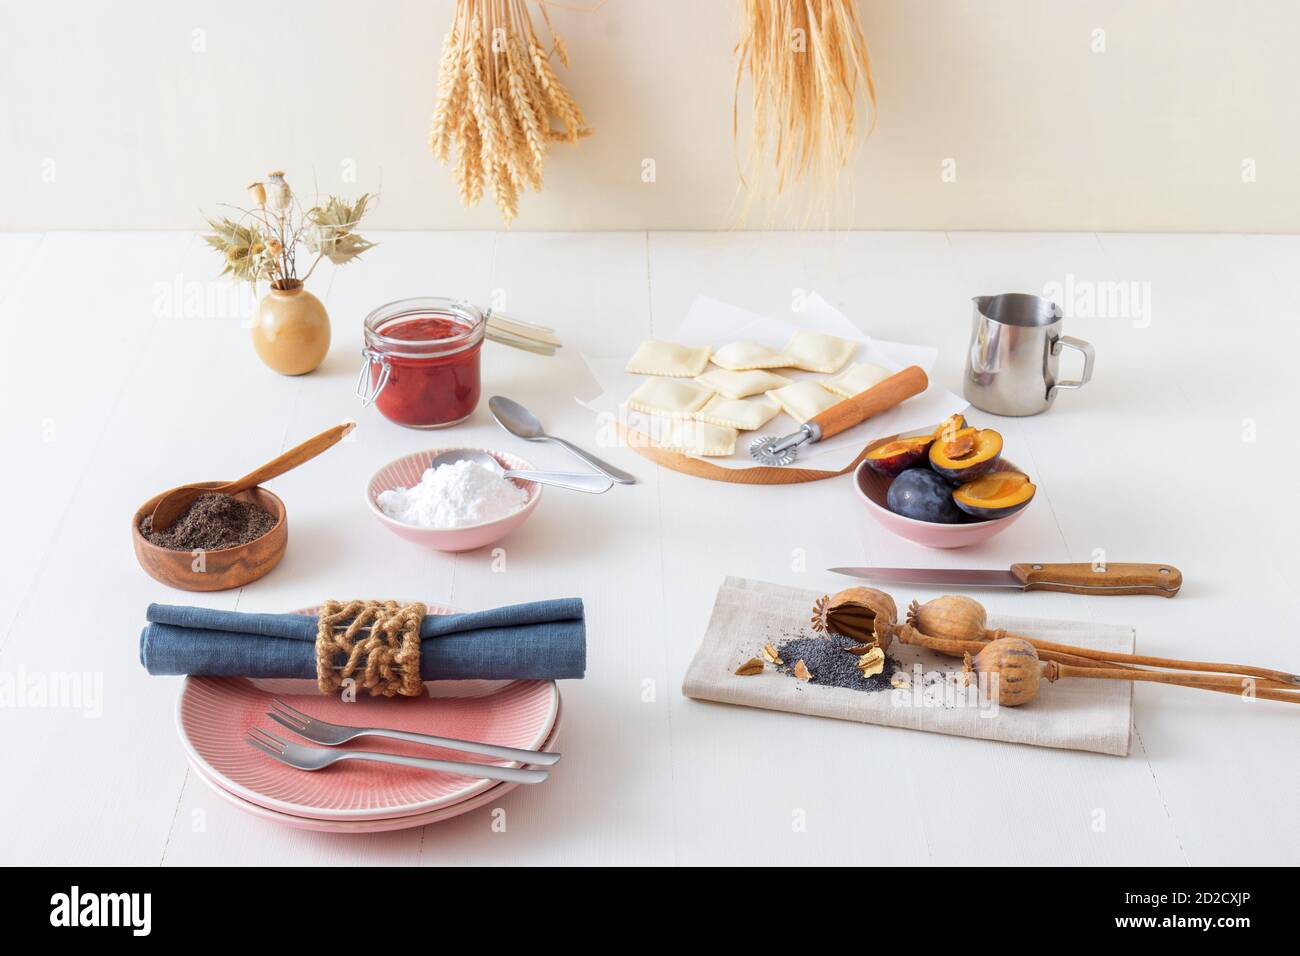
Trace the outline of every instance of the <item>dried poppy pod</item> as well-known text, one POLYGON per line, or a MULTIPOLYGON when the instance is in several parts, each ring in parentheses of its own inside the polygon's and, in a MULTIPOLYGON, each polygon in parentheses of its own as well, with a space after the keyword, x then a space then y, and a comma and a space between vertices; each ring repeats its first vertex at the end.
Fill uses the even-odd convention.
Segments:
MULTIPOLYGON (((1002 638, 989 643, 972 658, 966 654, 964 670, 968 673, 974 672, 986 682, 983 688, 991 700, 1004 706, 1018 706, 1028 702, 1036 696, 1044 668, 1033 645, 1027 641, 1016 638, 1002 638)), ((1055 670, 1049 678, 1055 680, 1055 670)))
POLYGON ((909 624, 928 636, 959 641, 987 641, 1003 636, 1004 632, 990 632, 986 626, 987 621, 985 609, 978 601, 961 595, 948 595, 920 604, 913 600, 908 609, 907 620, 909 624))
POLYGON ((897 608, 892 598, 885 592, 870 587, 854 587, 817 600, 813 609, 811 624, 815 631, 835 633, 863 645, 879 641, 884 648, 888 643, 881 637, 888 634, 897 621, 897 608))

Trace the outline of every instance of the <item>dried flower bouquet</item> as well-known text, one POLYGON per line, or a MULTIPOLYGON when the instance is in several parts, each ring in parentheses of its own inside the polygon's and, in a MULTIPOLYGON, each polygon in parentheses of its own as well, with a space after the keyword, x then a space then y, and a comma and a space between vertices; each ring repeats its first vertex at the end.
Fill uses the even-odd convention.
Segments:
POLYGON ((225 265, 221 274, 255 283, 266 279, 274 289, 284 290, 301 287, 323 258, 342 266, 375 245, 355 232, 372 199, 368 193, 351 202, 336 196, 328 196, 323 203, 304 209, 281 171, 273 171, 262 181, 251 183, 247 188, 252 204, 251 208, 235 207, 239 216, 207 220, 212 232, 202 238, 222 255, 225 265), (299 277, 297 255, 300 245, 316 256, 304 273, 299 277))

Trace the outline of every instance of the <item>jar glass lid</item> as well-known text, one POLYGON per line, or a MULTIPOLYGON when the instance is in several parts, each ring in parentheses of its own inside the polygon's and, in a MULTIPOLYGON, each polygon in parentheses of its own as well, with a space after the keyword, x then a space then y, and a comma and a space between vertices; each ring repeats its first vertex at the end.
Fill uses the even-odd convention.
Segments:
POLYGON ((367 344, 389 354, 426 354, 430 350, 445 353, 476 345, 483 338, 487 316, 471 303, 443 297, 417 297, 390 302, 375 309, 365 319, 364 326, 367 344))

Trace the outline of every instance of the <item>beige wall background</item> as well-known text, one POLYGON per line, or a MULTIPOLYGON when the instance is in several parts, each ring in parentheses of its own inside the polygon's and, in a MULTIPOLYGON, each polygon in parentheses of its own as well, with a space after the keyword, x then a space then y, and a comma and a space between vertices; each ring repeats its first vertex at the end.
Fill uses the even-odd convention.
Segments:
MULTIPOLYGON (((859 0, 880 96, 879 124, 846 174, 829 225, 867 229, 1106 230, 1300 232, 1300 4, 1284 0, 859 0)), ((428 158, 424 141, 436 83, 438 52, 453 0, 40 0, 2 0, 0 32, 0 229, 193 229, 219 201, 242 202, 244 184, 279 166, 299 189, 383 192, 373 228, 490 229, 500 227, 490 200, 472 211, 461 208, 449 172, 428 158)), ((551 152, 544 192, 524 198, 516 230, 717 229, 735 226, 737 175, 730 119, 741 0, 564 0, 551 8, 574 61, 566 77, 597 135, 551 152), (646 158, 655 160, 655 182, 641 181, 646 158)), ((795 206, 759 209, 745 224, 750 228, 807 224, 795 206)))

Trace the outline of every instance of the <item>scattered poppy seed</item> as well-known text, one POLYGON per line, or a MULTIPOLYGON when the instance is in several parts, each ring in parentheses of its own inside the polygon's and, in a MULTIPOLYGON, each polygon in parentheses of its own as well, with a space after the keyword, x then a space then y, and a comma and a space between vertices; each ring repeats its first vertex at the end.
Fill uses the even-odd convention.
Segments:
POLYGON ((842 687, 862 691, 892 690, 891 676, 898 663, 887 655, 885 671, 865 679, 857 666, 858 657, 845 649, 856 646, 857 642, 836 634, 812 637, 800 636, 777 645, 778 654, 785 663, 778 670, 793 677, 793 663, 802 659, 811 673, 813 684, 842 687))

